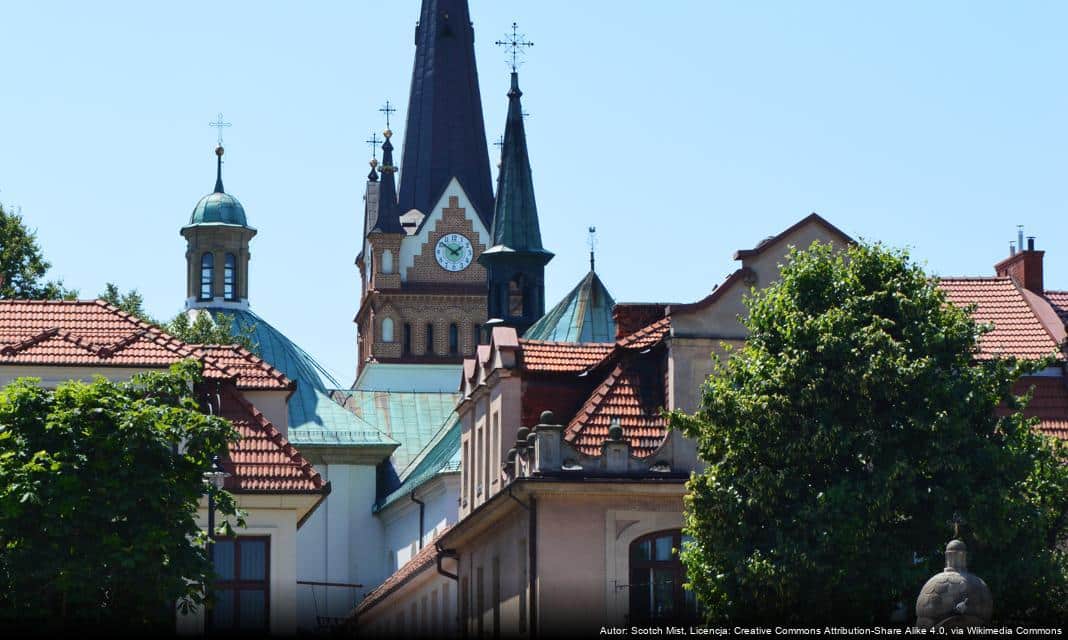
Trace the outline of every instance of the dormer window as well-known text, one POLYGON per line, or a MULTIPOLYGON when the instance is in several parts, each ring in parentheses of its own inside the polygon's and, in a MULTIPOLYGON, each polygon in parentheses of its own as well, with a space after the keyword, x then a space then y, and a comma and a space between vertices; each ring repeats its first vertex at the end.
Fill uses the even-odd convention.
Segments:
POLYGON ((228 301, 233 301, 237 300, 236 287, 236 259, 233 254, 227 253, 225 257, 224 270, 224 298, 228 301))
POLYGON ((214 255, 209 252, 203 254, 201 260, 200 292, 199 297, 200 300, 213 300, 214 262, 214 255))

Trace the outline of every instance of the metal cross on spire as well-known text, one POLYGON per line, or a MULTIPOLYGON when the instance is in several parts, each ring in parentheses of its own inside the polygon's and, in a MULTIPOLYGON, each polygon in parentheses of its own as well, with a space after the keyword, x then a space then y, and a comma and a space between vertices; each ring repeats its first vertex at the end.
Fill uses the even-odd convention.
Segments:
POLYGON ((391 115, 397 111, 391 104, 388 99, 385 104, 379 111, 385 115, 386 121, 386 128, 390 130, 390 121, 391 115))
POLYGON ((518 68, 523 62, 522 58, 525 54, 525 49, 534 46, 534 43, 526 40, 525 34, 519 34, 517 23, 513 22, 511 36, 506 35, 507 40, 499 40, 495 42, 496 45, 504 47, 507 54, 510 59, 510 64, 513 72, 516 72, 518 68))
POLYGON ((958 513, 954 513, 952 518, 946 523, 954 527, 954 539, 960 539, 961 534, 960 532, 961 526, 967 524, 966 520, 958 513))
POLYGON ((590 270, 595 272, 595 252, 597 244, 596 231, 596 227, 591 225, 588 229, 588 236, 587 243, 590 249, 590 270))
POLYGON ((377 147, 384 141, 377 137, 377 132, 373 131, 371 136, 368 140, 364 141, 371 146, 373 155, 373 159, 377 159, 377 147))
POLYGON ((218 145, 222 147, 223 141, 223 129, 231 127, 232 123, 224 121, 222 112, 217 115, 217 120, 213 122, 209 122, 209 126, 216 128, 218 131, 218 145))

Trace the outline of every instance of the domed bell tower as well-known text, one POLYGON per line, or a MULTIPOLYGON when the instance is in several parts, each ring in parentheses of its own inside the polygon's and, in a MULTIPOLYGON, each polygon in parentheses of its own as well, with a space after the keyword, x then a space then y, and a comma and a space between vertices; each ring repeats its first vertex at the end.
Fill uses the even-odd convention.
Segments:
POLYGON ((187 239, 187 291, 186 308, 248 308, 248 283, 249 243, 258 231, 248 225, 244 210, 238 199, 224 191, 221 169, 224 150, 221 144, 214 150, 217 157, 217 179, 214 190, 200 199, 193 211, 188 224, 181 229, 181 235, 187 239))

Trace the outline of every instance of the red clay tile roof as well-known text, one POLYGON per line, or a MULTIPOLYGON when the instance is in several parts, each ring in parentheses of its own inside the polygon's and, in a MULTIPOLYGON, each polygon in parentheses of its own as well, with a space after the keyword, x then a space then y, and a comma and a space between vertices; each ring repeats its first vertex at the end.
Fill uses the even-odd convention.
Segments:
MULTIPOLYGON (((1020 395, 1027 393, 1029 389, 1034 388, 1034 394, 1031 401, 1024 411, 1026 417, 1037 417, 1041 420, 1035 429, 1047 435, 1068 440, 1068 389, 1064 378, 1048 376, 1029 376, 1021 379, 1013 386, 1013 393, 1020 395)), ((1004 415, 1004 408, 997 413, 1004 415)))
POLYGON ((225 488, 236 493, 326 493, 326 484, 321 476, 300 453, 261 412, 239 393, 228 386, 223 388, 223 400, 220 415, 230 421, 242 437, 237 442, 229 443, 229 457, 222 463, 225 471, 232 475, 226 479, 225 488))
POLYGON ((661 445, 667 433, 666 423, 660 412, 663 406, 663 393, 655 393, 657 385, 663 385, 663 379, 644 379, 637 367, 630 363, 619 363, 604 381, 591 395, 566 428, 563 438, 585 455, 600 456, 602 443, 607 439, 611 420, 618 417, 623 431, 623 437, 630 442, 632 455, 639 457, 648 457, 661 445))
POLYGON ((436 564, 436 549, 434 543, 452 527, 447 526, 442 530, 414 556, 380 585, 368 593, 353 611, 351 615, 358 616, 376 605, 417 575, 428 568, 436 564))
POLYGON ((1068 323, 1068 291, 1045 291, 1045 298, 1051 305, 1060 318, 1063 323, 1068 323))
POLYGON ((158 328, 101 301, 37 301, 1 300, 0 305, 0 364, 60 366, 114 366, 148 368, 161 368, 188 357, 203 361, 205 379, 234 380, 240 389, 291 389, 295 386, 281 372, 237 345, 219 346, 188 345, 158 328))
MULTIPOLYGON (((993 329, 981 337, 979 358, 1012 357, 1032 360, 1055 354, 1063 358, 1057 343, 1021 290, 1009 277, 979 277, 975 278, 941 278, 938 285, 946 294, 949 301, 958 306, 977 305, 973 315, 977 322, 993 325, 993 329)), ((1034 296, 1032 303, 1040 298, 1034 296)))
POLYGON ((648 348, 663 341, 669 335, 671 324, 670 317, 664 317, 643 328, 636 331, 617 341, 617 345, 621 348, 626 349, 643 349, 648 348))
POLYGON ((521 365, 524 370, 532 372, 557 373, 582 372, 600 363, 612 352, 614 345, 610 343, 570 343, 520 339, 521 365))

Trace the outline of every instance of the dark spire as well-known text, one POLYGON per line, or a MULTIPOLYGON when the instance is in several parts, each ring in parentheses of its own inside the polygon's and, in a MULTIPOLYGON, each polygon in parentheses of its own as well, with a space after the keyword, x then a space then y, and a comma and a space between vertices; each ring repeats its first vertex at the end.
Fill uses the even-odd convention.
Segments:
POLYGON ((395 183, 396 168, 393 163, 393 146, 391 142, 392 132, 387 128, 383 133, 385 140, 382 146, 383 158, 380 167, 381 178, 379 190, 379 209, 374 231, 386 233, 399 233, 403 232, 399 217, 399 210, 397 204, 397 193, 395 183))
POLYGON ((416 51, 412 78, 402 161, 404 169, 400 184, 399 207, 402 212, 415 208, 428 215, 452 177, 458 179, 488 229, 492 225, 493 197, 488 153, 474 50, 474 37, 467 0, 422 0, 420 21, 415 31, 416 51))
POLYGON ((224 149, 220 143, 216 148, 215 152, 217 156, 217 179, 214 190, 214 193, 225 193, 222 180, 221 174, 222 158, 224 153, 224 149))
POLYGON ((512 71, 508 113, 501 155, 501 163, 492 230, 492 251, 501 249, 515 252, 551 254, 544 249, 542 243, 523 119, 523 113, 520 99, 522 95, 518 85, 518 74, 512 71))

